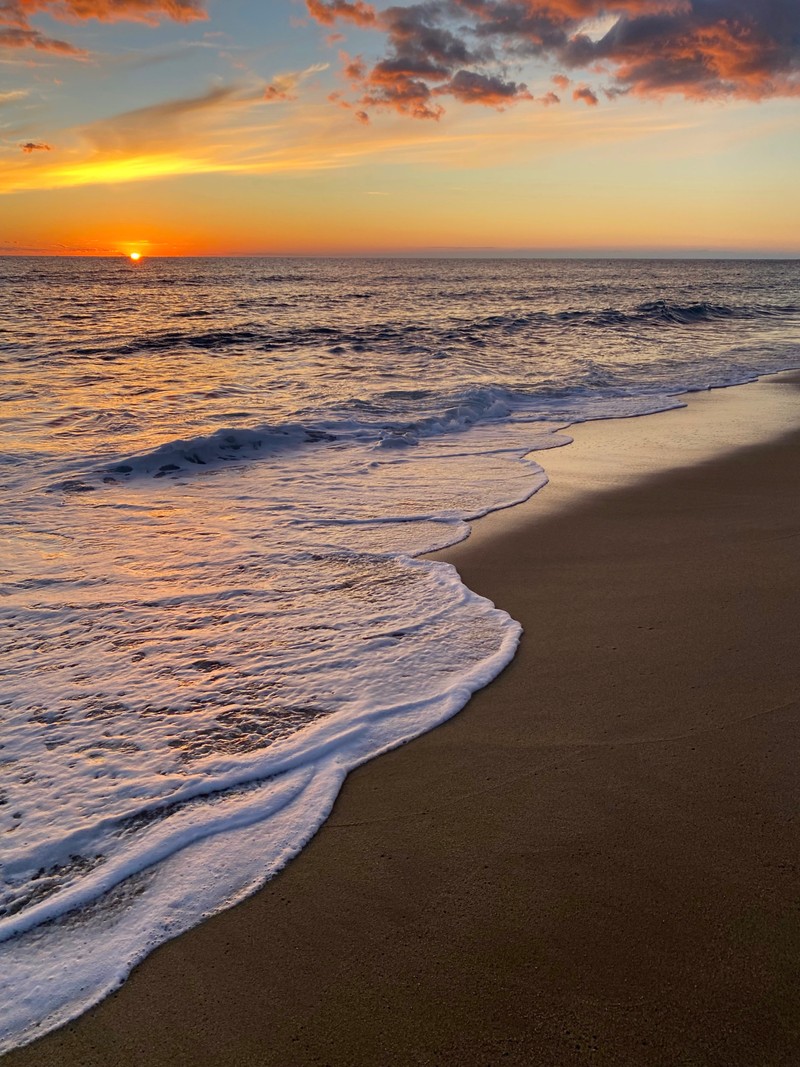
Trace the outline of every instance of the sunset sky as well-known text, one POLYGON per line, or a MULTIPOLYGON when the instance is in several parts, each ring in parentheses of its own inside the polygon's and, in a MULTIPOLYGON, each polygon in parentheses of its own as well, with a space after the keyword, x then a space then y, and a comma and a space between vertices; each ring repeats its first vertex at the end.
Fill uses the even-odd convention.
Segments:
POLYGON ((396 5, 332 0, 0 0, 0 253, 194 255, 246 254, 433 253, 800 254, 800 2, 793 0, 451 0, 396 5))

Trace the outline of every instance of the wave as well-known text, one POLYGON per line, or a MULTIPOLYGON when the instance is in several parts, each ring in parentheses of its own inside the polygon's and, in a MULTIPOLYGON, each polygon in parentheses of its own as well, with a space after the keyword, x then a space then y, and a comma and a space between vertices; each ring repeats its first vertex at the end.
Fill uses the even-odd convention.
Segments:
MULTIPOLYGON (((322 407, 307 421, 252 425, 230 425, 207 433, 166 439, 153 449, 93 462, 84 460, 69 469, 69 476, 49 485, 48 489, 73 494, 91 492, 100 480, 107 483, 145 476, 155 478, 182 477, 222 467, 269 459, 310 446, 355 446, 375 450, 405 450, 428 440, 456 434, 481 425, 512 422, 573 424, 591 419, 628 417, 681 406, 680 394, 743 383, 796 365, 795 349, 785 356, 776 351, 756 369, 738 359, 728 360, 709 373, 687 375, 684 364, 668 359, 650 363, 651 381, 633 384, 627 365, 613 370, 589 359, 575 364, 572 382, 546 377, 533 384, 468 384, 457 390, 390 389, 365 397, 352 397, 329 408, 322 407)), ((668 305, 660 303, 643 305, 642 315, 654 317, 687 317, 699 320, 730 315, 726 305, 668 305)))
POLYGON ((267 457, 281 451, 304 444, 335 440, 334 435, 322 430, 307 429, 301 426, 269 427, 264 426, 252 428, 224 428, 206 435, 168 441, 151 450, 132 455, 98 471, 108 478, 148 475, 158 478, 204 468, 267 457))
POLYGON ((559 312, 553 317, 561 323, 587 325, 599 328, 634 325, 676 325, 685 326, 728 319, 733 320, 748 320, 797 314, 800 309, 793 305, 738 305, 716 304, 702 301, 686 304, 675 304, 662 300, 642 302, 632 310, 623 310, 615 308, 606 308, 598 311, 581 309, 559 312))
POLYGON ((354 399, 349 404, 360 417, 348 418, 336 417, 335 413, 310 425, 295 423, 224 427, 210 433, 164 441, 155 448, 73 471, 69 478, 51 485, 49 489, 71 493, 91 492, 95 487, 83 478, 101 478, 106 482, 145 476, 160 478, 196 473, 202 470, 268 458, 303 446, 349 442, 378 449, 402 448, 416 445, 423 439, 462 431, 482 422, 506 420, 511 416, 523 398, 500 386, 470 386, 451 394, 435 394, 429 391, 389 391, 366 401, 354 399), (409 418, 409 405, 425 397, 431 397, 427 410, 409 418))
POLYGON ((640 304, 637 308, 637 313, 648 320, 687 325, 697 322, 725 319, 753 319, 797 314, 800 309, 793 305, 744 305, 738 306, 700 302, 684 305, 671 304, 662 300, 640 304))
MULTIPOLYGON (((171 330, 136 338, 106 350, 111 357, 147 352, 162 352, 184 349, 223 351, 240 345, 263 351, 326 346, 335 354, 349 350, 356 352, 398 346, 403 350, 469 342, 492 333, 506 334, 526 329, 564 328, 589 329, 611 329, 636 325, 659 327, 679 326, 684 327, 725 320, 739 321, 798 315, 800 308, 790 304, 715 304, 703 301, 684 304, 655 300, 641 303, 632 308, 579 308, 560 311, 536 310, 510 312, 463 321, 454 326, 433 328, 424 324, 381 322, 346 327, 310 325, 281 330, 246 322, 228 329, 200 331, 171 330)), ((96 354, 100 349, 80 348, 74 354, 96 354)), ((201 312, 180 313, 181 317, 203 317, 201 312)))

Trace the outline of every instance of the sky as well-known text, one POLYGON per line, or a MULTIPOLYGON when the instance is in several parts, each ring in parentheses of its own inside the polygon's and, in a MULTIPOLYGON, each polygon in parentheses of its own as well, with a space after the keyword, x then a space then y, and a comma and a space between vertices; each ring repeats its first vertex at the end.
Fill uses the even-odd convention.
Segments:
POLYGON ((392 4, 351 0, 0 0, 0 254, 157 255, 800 255, 800 0, 439 0, 392 4))

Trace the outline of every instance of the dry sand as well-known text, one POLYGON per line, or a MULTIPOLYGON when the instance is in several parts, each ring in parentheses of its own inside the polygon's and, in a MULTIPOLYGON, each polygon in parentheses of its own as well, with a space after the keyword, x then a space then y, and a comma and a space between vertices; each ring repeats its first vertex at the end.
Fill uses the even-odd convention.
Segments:
POLYGON ((753 439, 754 414, 783 426, 800 426, 800 395, 791 385, 770 383, 699 401, 686 412, 577 429, 577 445, 541 460, 556 476, 539 501, 481 524, 472 540, 448 552, 467 583, 525 623, 524 645, 511 667, 449 724, 351 774, 327 824, 300 857, 259 894, 153 953, 121 990, 76 1023, 7 1058, 7 1066, 210 1065, 705 1065, 761 1067, 800 1064, 800 762, 798 599, 800 588, 800 433, 708 461, 707 455, 753 439), (711 411, 730 405, 712 433, 711 411), (694 464, 668 473, 652 473, 673 462, 694 464))

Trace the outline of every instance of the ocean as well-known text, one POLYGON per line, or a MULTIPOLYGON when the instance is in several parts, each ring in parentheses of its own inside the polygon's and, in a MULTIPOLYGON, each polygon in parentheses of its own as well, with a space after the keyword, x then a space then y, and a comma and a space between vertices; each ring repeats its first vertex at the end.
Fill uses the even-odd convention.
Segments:
POLYGON ((800 365, 800 263, 791 261, 445 260, 0 258, 0 531, 0 674, 0 1052, 25 1042, 77 1015, 112 990, 153 947, 250 894, 298 852, 324 821, 349 769, 447 720, 511 661, 521 630, 507 613, 466 589, 453 567, 419 557, 467 537, 472 519, 529 498, 547 482, 547 449, 569 444, 569 425, 590 419, 628 417, 680 406, 685 392, 733 385, 800 365))

